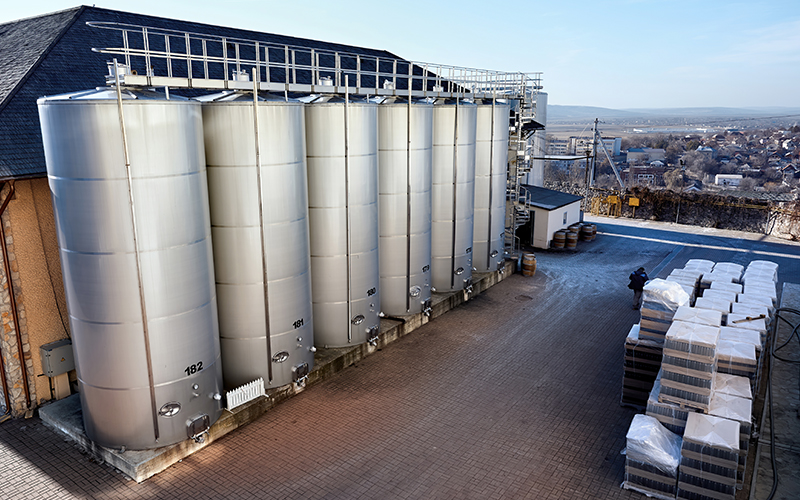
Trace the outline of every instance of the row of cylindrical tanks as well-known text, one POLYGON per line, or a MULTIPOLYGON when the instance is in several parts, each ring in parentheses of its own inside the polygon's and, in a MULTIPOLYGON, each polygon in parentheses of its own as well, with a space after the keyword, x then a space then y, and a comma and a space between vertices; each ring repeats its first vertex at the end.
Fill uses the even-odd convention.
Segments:
POLYGON ((222 390, 234 388, 263 376, 267 389, 303 380, 313 366, 315 347, 344 347, 377 339, 381 313, 393 316, 429 312, 431 293, 469 289, 473 269, 484 272, 501 269, 503 258, 509 105, 498 101, 367 99, 336 95, 299 98, 229 91, 192 100, 145 90, 104 88, 39 99, 39 109, 87 437, 104 447, 153 448, 201 436, 222 412, 222 390))

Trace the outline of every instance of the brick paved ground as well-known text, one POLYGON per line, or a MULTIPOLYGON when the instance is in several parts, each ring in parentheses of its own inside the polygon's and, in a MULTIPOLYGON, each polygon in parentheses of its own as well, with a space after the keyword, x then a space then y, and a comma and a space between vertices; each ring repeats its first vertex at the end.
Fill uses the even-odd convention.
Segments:
POLYGON ((633 224, 599 218, 601 235, 592 243, 579 243, 579 253, 537 253, 539 269, 533 279, 514 275, 483 294, 334 377, 279 406, 254 423, 227 436, 144 483, 136 484, 108 467, 92 461, 44 427, 38 419, 10 421, 0 425, 0 498, 131 498, 500 499, 646 498, 619 488, 623 478, 625 433, 635 411, 620 407, 623 339, 639 315, 630 309, 630 291, 626 288, 628 272, 641 265, 663 276, 692 257, 743 263, 766 257, 781 264, 781 279, 800 275, 800 246, 758 236, 653 223, 633 224))

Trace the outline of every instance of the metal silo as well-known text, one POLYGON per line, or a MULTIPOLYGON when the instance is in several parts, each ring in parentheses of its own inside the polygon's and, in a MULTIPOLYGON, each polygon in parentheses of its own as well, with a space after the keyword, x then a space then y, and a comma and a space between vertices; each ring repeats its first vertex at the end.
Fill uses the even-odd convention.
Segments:
POLYGON ((477 117, 475 168, 474 232, 473 237, 473 266, 479 273, 492 272, 502 269, 504 261, 504 241, 506 206, 506 189, 509 128, 509 105, 504 102, 488 100, 478 104, 477 117))
POLYGON ((192 437, 198 439, 221 414, 221 373, 217 315, 200 103, 180 99, 168 99, 154 92, 100 89, 43 98, 38 101, 47 168, 52 196, 86 435, 98 445, 114 448, 146 449, 168 445, 192 437))
POLYGON ((431 102, 392 98, 382 99, 378 110, 379 130, 378 141, 380 232, 380 273, 381 311, 388 315, 396 316, 430 311, 431 286, 430 276, 431 258, 431 177, 433 106, 431 102))
POLYGON ((314 365, 309 247, 304 104, 298 101, 264 95, 254 100, 254 93, 228 92, 199 98, 202 103, 217 294, 219 307, 220 337, 225 387, 233 388, 262 377, 267 389, 301 381, 314 365))
POLYGON ((435 291, 444 292, 460 290, 471 290, 473 265, 472 258, 474 203, 475 150, 477 115, 477 106, 473 103, 455 99, 439 100, 434 107, 433 130, 432 203, 432 281, 435 291))
POLYGON ((376 340, 379 332, 380 297, 379 292, 377 126, 377 104, 336 96, 311 96, 306 109, 306 129, 313 308, 315 345, 323 347, 341 347, 376 340))

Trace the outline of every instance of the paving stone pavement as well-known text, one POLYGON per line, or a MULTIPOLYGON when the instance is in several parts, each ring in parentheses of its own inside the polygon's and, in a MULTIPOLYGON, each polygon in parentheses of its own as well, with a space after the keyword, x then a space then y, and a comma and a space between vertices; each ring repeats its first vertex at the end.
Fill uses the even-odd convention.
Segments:
POLYGON ((624 473, 625 434, 635 411, 619 406, 624 338, 639 314, 631 309, 627 275, 642 265, 656 278, 694 257, 742 263, 765 258, 781 264, 781 279, 800 275, 800 245, 757 235, 645 222, 633 222, 598 218, 598 240, 580 244, 578 253, 537 252, 538 270, 532 279, 514 275, 461 306, 335 376, 275 408, 255 422, 232 433, 140 485, 129 480, 106 465, 95 463, 34 418, 0 423, 0 499, 81 498, 394 499, 540 499, 646 498, 620 488, 624 473))

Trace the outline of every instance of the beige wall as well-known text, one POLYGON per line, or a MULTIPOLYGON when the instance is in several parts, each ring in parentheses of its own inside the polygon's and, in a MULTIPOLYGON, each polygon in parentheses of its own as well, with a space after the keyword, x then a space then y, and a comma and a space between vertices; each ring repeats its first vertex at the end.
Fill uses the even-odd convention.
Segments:
POLYGON ((549 248, 554 232, 558 230, 580 221, 580 200, 554 210, 534 209, 533 246, 537 248, 549 248), (563 220, 566 213, 566 224, 563 220))
POLYGON ((36 404, 51 399, 50 380, 45 376, 38 376, 43 373, 39 347, 44 344, 67 338, 69 325, 50 193, 47 179, 16 181, 16 195, 7 208, 13 232, 14 251, 19 272, 19 286, 23 292, 17 297, 22 314, 20 320, 23 334, 27 333, 34 374, 36 404))

